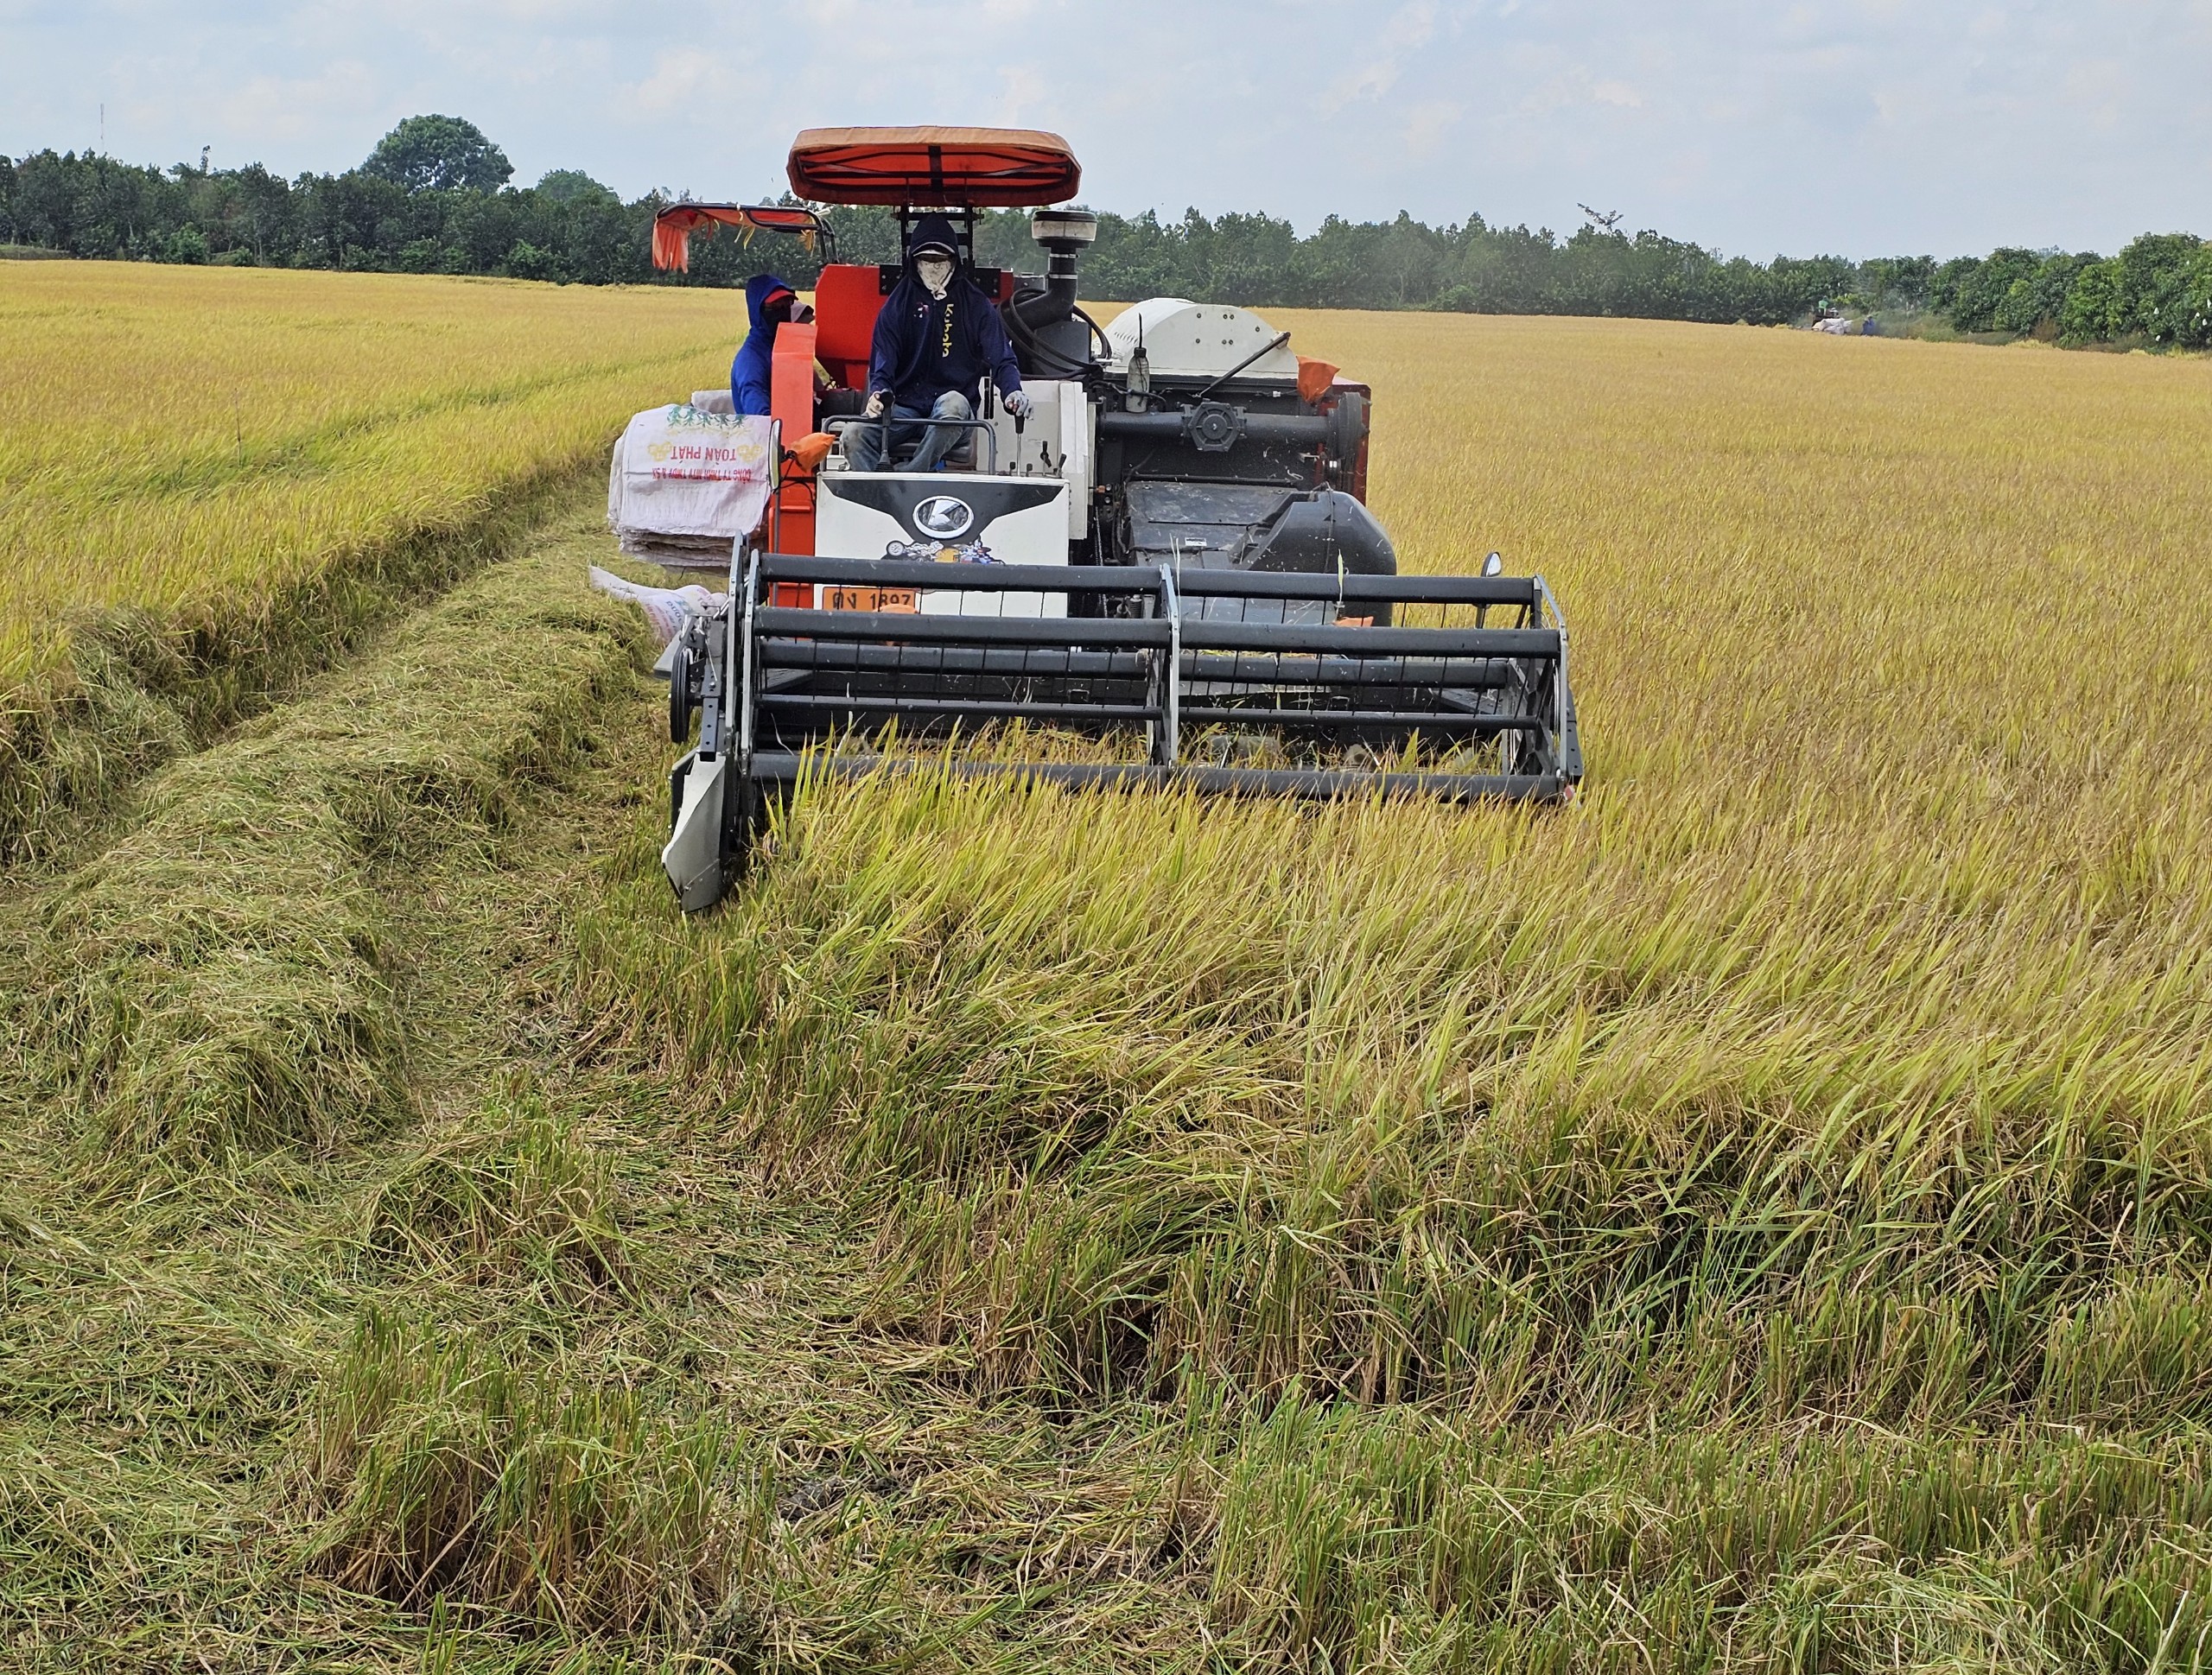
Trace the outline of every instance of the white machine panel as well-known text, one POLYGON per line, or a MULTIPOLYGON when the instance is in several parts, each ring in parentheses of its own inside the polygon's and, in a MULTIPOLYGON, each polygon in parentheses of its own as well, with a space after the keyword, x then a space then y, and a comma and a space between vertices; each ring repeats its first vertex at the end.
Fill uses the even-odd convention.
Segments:
POLYGON ((1002 475, 1058 478, 1066 480, 1070 539, 1079 540, 1088 533, 1094 434, 1090 403, 1081 383, 1074 381, 1025 380, 1024 389, 1033 403, 1033 411, 1020 427, 1004 407, 995 401, 989 422, 997 441, 997 469, 1002 475))
MULTIPOLYGON (((1067 565, 1069 546, 1068 483, 1059 477, 944 472, 930 473, 823 472, 817 477, 816 550, 820 556, 925 560, 947 563, 1067 565)), ((917 610, 934 615, 1065 616, 1066 595, 1027 593, 976 594, 953 590, 874 589, 821 584, 817 604, 825 609, 917 610)))
POLYGON ((1259 352, 1266 350, 1238 375, 1243 378, 1297 378, 1297 356, 1287 344, 1267 347, 1279 333, 1255 313, 1232 305, 1193 303, 1180 298, 1152 298, 1124 310, 1105 331, 1116 365, 1125 370, 1138 344, 1143 345, 1151 372, 1156 376, 1212 378, 1225 374, 1259 352))

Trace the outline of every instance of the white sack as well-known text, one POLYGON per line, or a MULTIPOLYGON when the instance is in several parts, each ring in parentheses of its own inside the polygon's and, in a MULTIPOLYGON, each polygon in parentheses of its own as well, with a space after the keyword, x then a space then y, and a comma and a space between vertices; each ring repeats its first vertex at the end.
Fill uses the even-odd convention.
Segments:
POLYGON ((772 419, 711 414, 683 403, 636 414, 616 444, 610 472, 607 518, 618 533, 715 536, 733 542, 760 528, 773 486, 775 435, 772 419))
POLYGON ((588 568, 591 584, 615 597, 629 600, 640 607, 658 639, 663 645, 676 637, 693 616, 702 614, 716 595, 696 583, 675 589, 658 588, 633 583, 594 565, 588 568))

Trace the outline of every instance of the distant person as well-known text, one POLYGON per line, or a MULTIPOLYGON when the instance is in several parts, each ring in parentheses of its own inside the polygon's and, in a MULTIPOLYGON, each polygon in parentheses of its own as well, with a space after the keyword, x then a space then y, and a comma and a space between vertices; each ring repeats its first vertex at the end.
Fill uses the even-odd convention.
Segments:
POLYGON ((933 471, 970 434, 965 427, 976 416, 986 373, 993 378, 1009 412, 1020 420, 1032 411, 1031 399, 1024 390, 1014 350, 995 303, 959 267, 953 226, 941 213, 919 218, 909 240, 905 273, 881 306, 874 331, 865 417, 889 422, 849 427, 845 441, 847 460, 855 471, 878 471, 893 448, 921 431, 920 444, 907 469, 933 471))
POLYGON ((812 319, 812 310, 799 302, 792 288, 778 276, 765 274, 749 278, 745 285, 749 329, 732 363, 730 383, 734 409, 738 415, 767 416, 771 412, 772 352, 777 329, 781 324, 796 319, 803 321, 812 319))

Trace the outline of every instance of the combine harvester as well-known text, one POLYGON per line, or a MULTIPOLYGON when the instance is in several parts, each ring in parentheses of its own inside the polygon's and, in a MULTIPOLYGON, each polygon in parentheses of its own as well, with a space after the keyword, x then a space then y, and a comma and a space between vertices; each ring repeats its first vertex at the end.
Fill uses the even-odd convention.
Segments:
MULTIPOLYGON (((848 469, 841 440, 785 452, 763 528, 734 543, 729 590, 669 649, 671 734, 697 743, 674 769, 665 867, 685 910, 710 906, 744 870, 767 807, 805 774, 854 775, 884 765, 883 740, 938 740, 1004 721, 1125 743, 1127 760, 952 763, 956 773, 1010 773, 1070 788, 1189 787, 1205 794, 1313 798, 1373 794, 1564 802, 1581 778, 1564 620, 1541 576, 1505 577, 1493 553, 1476 576, 1399 576, 1391 542, 1365 506, 1370 391, 1290 350, 1288 336, 1243 308, 1155 297, 1101 328, 1077 306, 1077 256, 1096 232, 1086 212, 1038 208, 1031 232, 1050 260, 1036 278, 976 266, 972 240, 978 210, 1064 203, 1078 189, 1078 163, 1059 136, 1028 130, 864 128, 802 132, 788 156, 791 191, 811 203, 890 206, 905 231, 927 210, 951 217, 970 278, 999 301, 1034 410, 1020 421, 986 397, 963 466, 926 473, 848 469)), ((865 392, 873 325, 901 269, 837 263, 831 228, 808 207, 683 203, 664 209, 655 228, 655 261, 688 268, 688 235, 705 223, 803 234, 825 256, 810 322, 781 326, 773 347, 773 415, 781 437, 816 435, 817 362, 842 389, 865 392)))

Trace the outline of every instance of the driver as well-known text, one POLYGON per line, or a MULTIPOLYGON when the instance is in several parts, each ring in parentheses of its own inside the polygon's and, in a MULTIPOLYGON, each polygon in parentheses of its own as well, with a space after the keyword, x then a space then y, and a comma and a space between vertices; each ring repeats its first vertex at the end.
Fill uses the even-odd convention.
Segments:
POLYGON ((1010 414, 1026 420, 1033 407, 1023 388, 1014 353, 995 304, 959 268, 953 226, 943 214, 931 213, 918 219, 908 244, 906 271, 882 305, 874 327, 865 416, 880 420, 889 408, 889 422, 849 426, 846 435, 847 461, 857 472, 881 470, 889 447, 925 430, 909 469, 918 473, 941 469, 944 458, 970 434, 962 423, 927 424, 928 420, 972 421, 987 371, 995 384, 1010 414))

